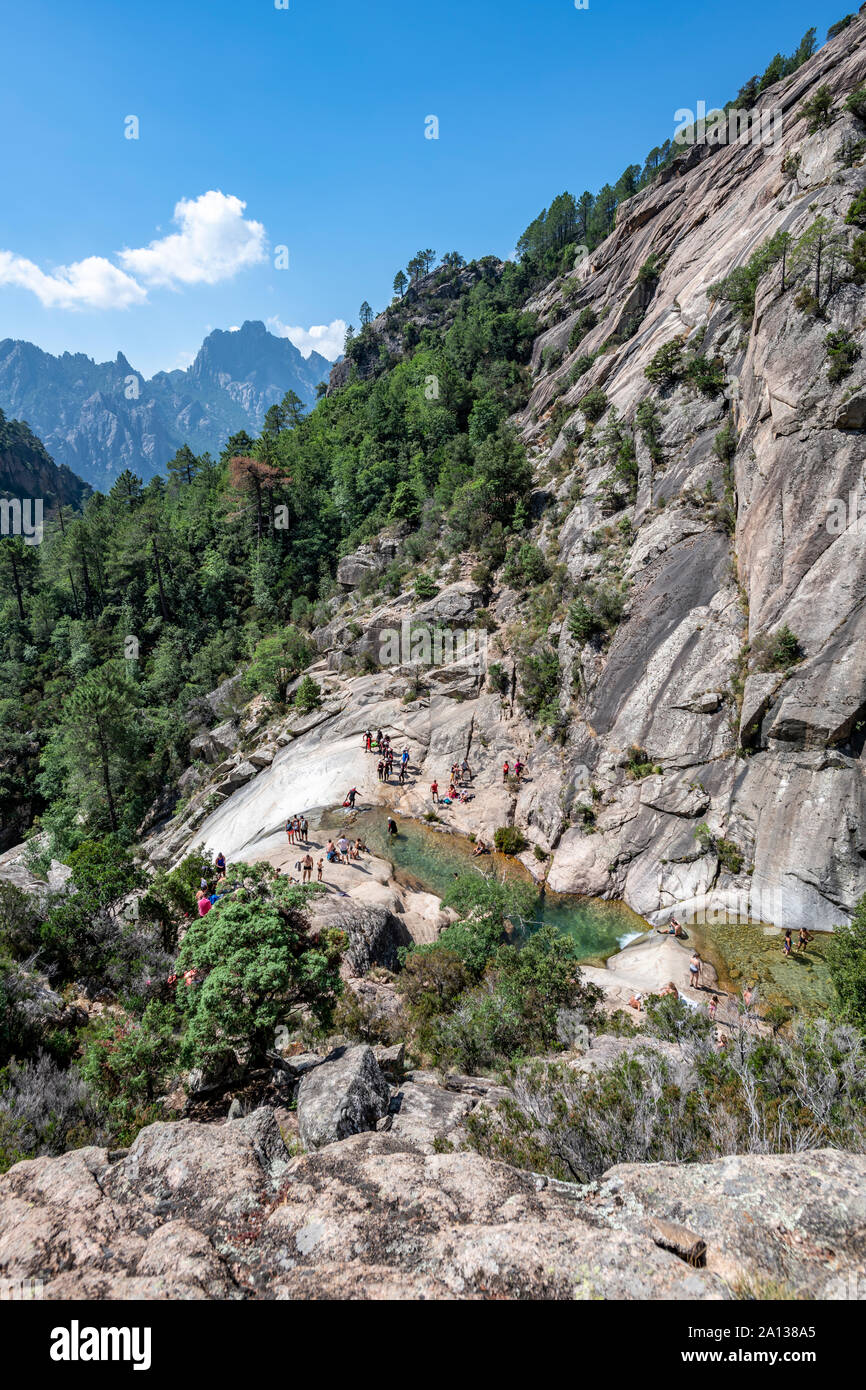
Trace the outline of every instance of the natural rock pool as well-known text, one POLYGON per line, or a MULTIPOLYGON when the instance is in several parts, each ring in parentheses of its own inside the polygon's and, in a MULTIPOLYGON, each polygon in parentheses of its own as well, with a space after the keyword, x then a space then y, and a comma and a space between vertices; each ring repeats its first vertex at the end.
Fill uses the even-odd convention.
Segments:
MULTIPOLYGON (((716 967, 721 987, 740 992, 746 984, 757 985, 763 1003, 784 1003, 805 1015, 825 1010, 834 997, 824 954, 829 935, 817 932, 806 953, 783 957, 781 930, 753 923, 690 926, 689 935, 704 957, 716 967)), ((529 875, 519 862, 496 853, 474 858, 469 840, 410 818, 395 816, 399 835, 387 836, 387 808, 351 812, 339 808, 322 811, 316 818, 323 832, 335 835, 344 829, 349 836, 363 835, 372 852, 394 864, 395 878, 409 886, 444 897, 456 874, 471 868, 502 872, 529 882, 529 875)), ((647 922, 623 903, 539 892, 535 921, 552 923, 575 940, 581 961, 599 964, 648 931, 647 922)))
MULTIPOLYGON (((505 873, 526 882, 533 881, 519 862, 496 853, 473 858, 471 841, 408 818, 394 816, 399 832, 395 838, 387 835, 387 810, 349 812, 338 809, 322 812, 318 823, 324 832, 336 833, 343 828, 350 837, 362 834, 373 853, 392 862, 396 878, 407 885, 443 897, 457 874, 474 868, 505 873)), ((539 923, 552 923, 576 941, 581 960, 600 963, 647 930, 647 923, 624 904, 539 892, 535 921, 539 923)))

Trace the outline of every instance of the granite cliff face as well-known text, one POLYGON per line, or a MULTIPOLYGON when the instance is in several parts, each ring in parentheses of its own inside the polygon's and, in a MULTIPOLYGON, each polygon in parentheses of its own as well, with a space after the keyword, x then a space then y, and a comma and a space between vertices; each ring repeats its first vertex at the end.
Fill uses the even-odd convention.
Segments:
POLYGON ((128 468, 146 480, 161 471, 180 446, 186 443, 196 452, 217 454, 231 435, 245 429, 251 434, 260 432, 267 409, 292 388, 309 407, 315 400, 317 384, 327 377, 330 364, 316 352, 306 360, 289 340, 271 335, 261 322, 248 321, 236 332, 213 331, 204 342, 193 364, 184 371, 161 372, 146 381, 120 352, 114 362, 96 363, 81 353, 53 357, 29 343, 7 339, 0 342, 0 404, 8 414, 27 420, 55 459, 92 484, 106 491, 120 472, 128 468))
POLYGON ((535 364, 551 346, 566 352, 560 369, 539 379, 522 425, 539 470, 555 472, 541 534, 554 543, 573 578, 590 584, 614 570, 627 584, 627 613, 606 653, 575 643, 565 626, 558 642, 563 670, 578 681, 580 712, 550 783, 539 830, 550 841, 559 798, 568 806, 575 786, 592 781, 604 791, 595 835, 569 828, 557 843, 548 883, 559 890, 623 895, 639 912, 749 902, 751 915, 793 926, 831 927, 866 889, 866 786, 863 758, 866 694, 866 525, 850 525, 838 535, 826 524, 833 498, 866 510, 866 381, 862 359, 837 385, 828 379, 827 333, 843 328, 862 346, 866 295, 862 285, 821 280, 821 313, 801 307, 815 277, 813 262, 782 289, 779 265, 761 277, 749 323, 710 289, 778 231, 790 232, 793 246, 822 216, 836 235, 864 181, 863 167, 846 153, 863 130, 841 101, 866 75, 866 20, 862 19, 764 97, 761 106, 781 112, 782 135, 771 145, 693 146, 662 179, 621 207, 617 228, 586 265, 581 293, 562 317, 562 288, 552 285, 536 304, 554 322, 535 344, 535 364), (638 472, 634 503, 623 508, 609 502, 609 475, 596 443, 609 412, 588 444, 578 403, 595 386, 627 422, 649 393, 645 370, 658 349, 672 340, 717 360, 725 379, 724 394, 708 396, 677 382, 655 393, 659 420, 654 461, 643 429, 634 425, 638 472), (786 625, 798 638, 803 657, 787 668, 761 673, 755 650, 786 625), (616 332, 634 308, 640 268, 653 255, 663 268, 634 335, 616 347, 616 332), (810 135, 801 105, 824 82, 834 94, 833 123, 810 135), (661 774, 627 781, 621 765, 636 744, 661 774), (567 346, 577 313, 591 304, 600 321, 572 353, 567 346), (739 846, 744 873, 731 873, 712 846, 723 839, 739 846), (713 442, 730 416, 734 429, 730 473, 713 442), (567 378, 576 357, 605 348, 573 386, 567 378), (577 480, 584 495, 576 508, 567 501, 577 480), (718 519, 726 488, 732 522, 718 519), (551 406, 556 402, 564 428, 551 428, 551 406), (563 477, 561 463, 571 442, 574 460, 563 477), (616 555, 618 528, 630 541, 616 555), (712 834, 695 840, 699 820, 712 834))

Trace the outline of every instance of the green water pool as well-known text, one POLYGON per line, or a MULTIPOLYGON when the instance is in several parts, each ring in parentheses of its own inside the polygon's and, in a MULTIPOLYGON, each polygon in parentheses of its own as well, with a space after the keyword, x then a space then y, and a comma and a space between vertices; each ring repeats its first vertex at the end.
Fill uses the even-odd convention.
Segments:
MULTIPOLYGON (((443 897, 453 882, 455 874, 477 867, 486 872, 502 872, 529 882, 531 878, 519 862, 496 853, 473 858, 471 841, 446 831, 440 831, 413 819, 394 816, 399 831, 396 837, 387 836, 387 810, 351 812, 338 809, 321 812, 317 820, 322 830, 333 834, 344 828, 348 836, 362 834, 373 853, 392 862, 396 878, 408 886, 443 897)), ((645 921, 621 903, 538 892, 535 922, 552 924, 576 941, 581 961, 600 963, 648 929, 645 921)))
MULTIPOLYGON (((825 1010, 834 997, 825 958, 827 935, 817 933, 805 954, 782 955, 782 933, 763 924, 748 924, 689 926, 689 938, 717 970, 721 987, 738 993, 747 984, 756 985, 763 1004, 781 1003, 807 1015, 825 1010)), ((410 818, 395 816, 399 835, 388 837, 386 808, 353 812, 337 808, 317 812, 314 820, 324 832, 335 835, 344 829, 349 837, 362 834, 373 853, 392 862, 396 878, 408 886, 444 897, 456 874, 475 867, 487 872, 502 872, 529 882, 530 877, 520 862, 495 853, 476 858, 468 839, 410 818)), ((575 940, 581 961, 602 965, 607 958, 650 930, 646 921, 621 902, 546 893, 538 892, 535 921, 552 924, 575 940)))
POLYGON ((781 930, 751 923, 706 925, 689 928, 701 953, 715 965, 723 985, 739 992, 747 985, 757 985, 759 999, 766 1003, 780 1003, 805 1014, 821 1013, 832 1003, 834 994, 825 955, 830 934, 816 933, 804 953, 794 950, 787 959, 782 952, 783 934, 781 930))

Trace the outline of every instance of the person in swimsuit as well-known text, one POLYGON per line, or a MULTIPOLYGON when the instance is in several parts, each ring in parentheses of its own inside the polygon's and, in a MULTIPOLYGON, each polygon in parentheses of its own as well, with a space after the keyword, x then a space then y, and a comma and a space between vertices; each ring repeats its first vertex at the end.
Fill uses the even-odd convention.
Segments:
POLYGON ((702 961, 697 951, 693 951, 689 964, 690 982, 692 988, 696 989, 700 987, 702 961))
POLYGON ((312 856, 307 852, 302 861, 302 883, 307 883, 311 881, 312 872, 314 863, 312 856))
POLYGON ((789 957, 792 950, 792 929, 786 929, 782 948, 784 956, 789 957))

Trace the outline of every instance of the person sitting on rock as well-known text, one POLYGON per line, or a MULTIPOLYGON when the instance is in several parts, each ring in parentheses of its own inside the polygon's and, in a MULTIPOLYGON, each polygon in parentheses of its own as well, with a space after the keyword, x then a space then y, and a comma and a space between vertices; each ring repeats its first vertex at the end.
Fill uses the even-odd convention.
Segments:
POLYGON ((199 916, 204 917, 212 909, 212 904, 203 889, 199 889, 197 893, 197 904, 199 916))
POLYGON ((679 999, 679 992, 674 982, 670 981, 660 990, 660 996, 672 996, 679 999))
POLYGON ((479 856, 487 852, 486 842, 480 837, 477 838, 473 853, 473 857, 479 856))
POLYGON ((338 862, 338 856, 336 848, 333 841, 330 838, 327 842, 325 854, 328 861, 330 863, 338 862))

